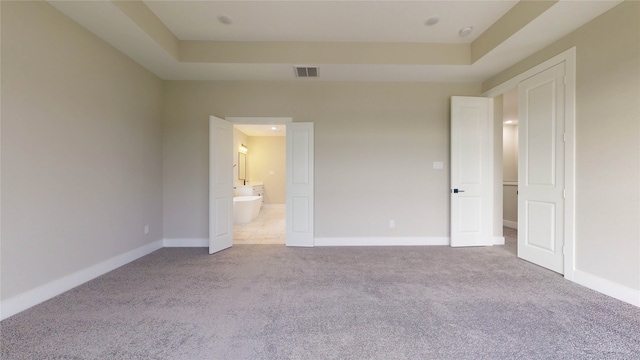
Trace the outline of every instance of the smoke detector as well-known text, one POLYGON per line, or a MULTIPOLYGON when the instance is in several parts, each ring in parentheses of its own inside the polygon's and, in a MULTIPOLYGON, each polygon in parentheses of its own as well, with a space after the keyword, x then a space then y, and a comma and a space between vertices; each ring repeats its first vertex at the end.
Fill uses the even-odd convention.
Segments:
POLYGON ((437 16, 433 16, 429 18, 423 23, 427 26, 432 26, 437 24, 440 20, 441 19, 437 16))
POLYGON ((460 37, 465 37, 471 34, 473 30, 473 27, 467 27, 460 29, 459 34, 460 37))
POLYGON ((217 17, 217 18, 219 22, 225 25, 230 25, 233 23, 233 19, 228 15, 224 14, 222 14, 217 17))

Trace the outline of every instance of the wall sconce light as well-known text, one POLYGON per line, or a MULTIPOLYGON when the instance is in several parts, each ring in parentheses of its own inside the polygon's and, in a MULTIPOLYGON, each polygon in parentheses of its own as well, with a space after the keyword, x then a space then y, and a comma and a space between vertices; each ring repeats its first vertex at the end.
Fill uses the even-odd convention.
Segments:
POLYGON ((246 153, 248 152, 248 149, 246 145, 242 144, 240 146, 240 151, 246 153))

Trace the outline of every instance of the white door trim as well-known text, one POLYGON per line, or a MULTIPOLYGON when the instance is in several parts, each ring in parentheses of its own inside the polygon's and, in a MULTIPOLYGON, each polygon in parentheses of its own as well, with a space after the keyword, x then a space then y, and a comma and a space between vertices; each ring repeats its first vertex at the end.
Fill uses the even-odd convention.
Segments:
POLYGON ((561 53, 485 92, 481 96, 495 97, 518 85, 522 81, 555 65, 565 62, 565 186, 566 191, 564 217, 565 224, 564 231, 564 278, 574 281, 575 265, 575 103, 576 81, 576 48, 573 47, 561 53))

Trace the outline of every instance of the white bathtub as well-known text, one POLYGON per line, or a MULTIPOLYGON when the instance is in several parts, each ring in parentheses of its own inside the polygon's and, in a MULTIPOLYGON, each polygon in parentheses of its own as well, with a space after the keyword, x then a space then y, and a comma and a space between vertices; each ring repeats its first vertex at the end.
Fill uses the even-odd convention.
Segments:
POLYGON ((233 198, 233 214, 234 224, 241 224, 250 222, 257 218, 262 204, 262 196, 237 196, 233 198))

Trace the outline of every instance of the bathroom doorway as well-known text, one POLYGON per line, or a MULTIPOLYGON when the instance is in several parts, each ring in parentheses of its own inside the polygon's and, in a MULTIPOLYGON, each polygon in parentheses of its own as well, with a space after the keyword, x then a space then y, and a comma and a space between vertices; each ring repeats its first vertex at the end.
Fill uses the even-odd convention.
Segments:
POLYGON ((252 124, 234 122, 233 131, 233 149, 238 154, 234 158, 234 213, 233 244, 276 244, 285 245, 286 241, 286 124, 278 123, 252 124))
POLYGON ((518 88, 515 87, 503 94, 503 117, 502 121, 503 139, 503 179, 502 183, 503 195, 503 235, 505 239, 505 248, 517 257, 518 221, 518 199, 517 195, 518 191, 518 88))

